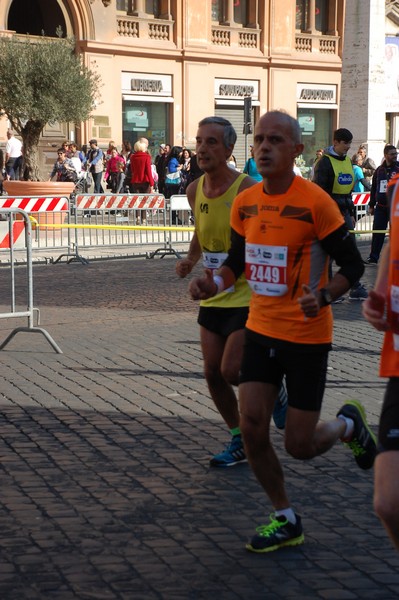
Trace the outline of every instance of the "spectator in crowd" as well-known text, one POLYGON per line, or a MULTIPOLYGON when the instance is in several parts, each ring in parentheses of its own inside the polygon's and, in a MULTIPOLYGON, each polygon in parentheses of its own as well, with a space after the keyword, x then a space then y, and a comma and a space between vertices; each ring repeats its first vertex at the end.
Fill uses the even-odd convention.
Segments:
POLYGON ((103 154, 103 165, 105 170, 110 159, 112 155, 112 152, 115 148, 118 152, 116 144, 113 140, 110 140, 107 148, 103 154))
POLYGON ((398 300, 399 271, 397 266, 399 262, 399 175, 394 175, 388 184, 388 203, 390 207, 390 237, 382 253, 374 289, 370 291, 369 296, 363 306, 363 313, 368 322, 378 330, 385 333, 380 363, 380 376, 388 377, 380 419, 378 435, 378 453, 375 461, 374 476, 374 508, 395 547, 399 551, 399 487, 398 483, 399 463, 399 366, 398 337, 399 333, 398 300))
POLYGON ((180 172, 182 168, 182 164, 180 162, 180 158, 182 150, 182 146, 173 146, 170 152, 167 157, 166 166, 166 177, 165 181, 166 185, 166 198, 170 198, 174 194, 178 194, 178 189, 180 185, 181 176, 180 172))
POLYGON ((120 158, 117 162, 117 169, 118 169, 117 173, 115 189, 115 193, 118 194, 123 193, 125 190, 125 181, 126 177, 125 172, 125 163, 121 156, 120 158))
POLYGON ((246 548, 256 553, 267 553, 286 546, 295 546, 304 542, 301 519, 292 506, 285 487, 283 469, 273 445, 269 430, 272 413, 279 387, 285 374, 288 394, 288 406, 285 430, 285 449, 296 459, 307 460, 325 453, 340 439, 348 444, 359 467, 363 469, 372 469, 376 453, 375 439, 367 424, 362 405, 354 400, 345 402, 333 420, 320 420, 333 327, 331 301, 346 291, 363 273, 362 261, 354 240, 349 234, 336 202, 319 187, 293 173, 294 158, 303 152, 299 122, 282 111, 271 111, 262 116, 256 124, 254 135, 255 157, 263 181, 243 191, 235 198, 231 211, 231 246, 226 259, 216 272, 206 268, 204 275, 192 279, 188 288, 194 300, 216 299, 238 281, 244 271, 252 291, 239 383, 240 425, 246 455, 256 477, 273 506, 270 522, 260 525, 246 548), (329 255, 341 266, 330 282, 327 277, 327 264, 329 255))
POLYGON ((364 175, 363 171, 361 167, 363 160, 362 156, 359 154, 357 154, 352 157, 352 163, 354 174, 354 183, 353 192, 362 193, 366 190, 366 191, 370 191, 371 187, 370 183, 364 175))
MULTIPOLYGON (((368 210, 370 215, 374 215, 372 231, 386 231, 389 221, 389 208, 387 198, 387 186, 391 178, 399 172, 399 163, 397 160, 398 153, 394 145, 387 144, 384 148, 384 159, 381 165, 375 171, 373 175, 370 196, 370 200, 368 210)), ((385 238, 385 233, 373 233, 370 253, 365 262, 370 265, 377 265, 385 238)))
POLYGON ((188 186, 191 180, 190 175, 191 155, 191 151, 187 148, 183 148, 181 155, 180 162, 182 166, 180 173, 181 175, 181 181, 179 189, 179 194, 184 195, 186 191, 187 186, 188 186))
POLYGON ((362 169, 364 176, 370 184, 374 173, 376 169, 376 164, 371 158, 367 157, 367 145, 363 143, 359 147, 359 148, 356 154, 360 154, 362 158, 361 164, 359 165, 362 169))
POLYGON ((89 141, 89 149, 86 156, 86 167, 88 171, 92 174, 94 185, 94 193, 103 193, 102 183, 103 169, 103 159, 104 155, 101 149, 98 147, 96 138, 89 141))
POLYGON ((226 161, 228 166, 233 169, 239 171, 239 170, 237 167, 237 162, 235 157, 232 153, 227 159, 227 161, 226 161))
POLYGON ((126 162, 128 158, 132 151, 132 147, 131 143, 127 140, 124 140, 122 144, 121 153, 119 154, 124 157, 125 161, 126 162))
POLYGON ((68 140, 64 140, 66 141, 62 142, 61 146, 63 149, 65 153, 66 157, 70 158, 69 157, 70 149, 70 142, 68 140))
POLYGON ((145 151, 148 152, 149 145, 149 141, 148 139, 144 137, 140 137, 138 141, 145 146, 145 151))
POLYGON ((81 149, 79 151, 79 157, 81 161, 82 165, 82 167, 85 166, 86 160, 86 156, 88 149, 88 148, 87 144, 83 144, 81 147, 81 149))
MULTIPOLYGON (((323 155, 318 161, 315 168, 314 182, 330 195, 337 204, 349 230, 353 229, 355 222, 355 210, 351 194, 354 183, 354 174, 351 160, 347 154, 351 144, 353 137, 352 133, 346 128, 338 128, 333 135, 333 144, 325 151, 323 155)), ((356 281, 350 290, 349 301, 364 301, 367 297, 367 291, 360 281, 356 281)), ((341 297, 336 299, 337 303, 341 301, 345 298, 341 297)), ((330 276, 332 275, 330 267, 330 276)))
POLYGON ((316 153, 315 158, 311 160, 311 168, 309 176, 309 178, 312 182, 314 179, 314 175, 315 167, 319 159, 323 156, 324 152, 324 149, 320 148, 316 151, 316 153))
POLYGON ((169 144, 160 144, 158 154, 155 160, 155 164, 158 175, 158 189, 159 193, 165 195, 165 183, 167 162, 168 156, 170 152, 171 148, 169 144))
POLYGON ((125 158, 119 154, 116 148, 113 148, 111 152, 111 156, 108 160, 105 174, 104 178, 107 182, 107 186, 111 189, 112 193, 115 193, 117 188, 117 183, 119 172, 119 168, 118 163, 122 162, 125 166, 125 158))
POLYGON ((255 180, 259 182, 263 180, 257 169, 256 164, 254 157, 254 146, 250 144, 250 156, 247 160, 244 167, 243 172, 243 173, 247 174, 255 180))
MULTIPOLYGON (((143 142, 137 141, 134 146, 134 151, 130 157, 130 176, 129 189, 131 193, 139 193, 146 194, 152 191, 154 183, 151 166, 151 157, 147 150, 147 145, 143 142)), ((146 210, 140 210, 136 219, 136 224, 146 225, 146 210)))
POLYGON ((303 177, 302 171, 301 170, 297 163, 298 158, 294 162, 293 168, 294 174, 300 177, 303 177))
POLYGON ((73 163, 76 171, 79 177, 82 170, 82 162, 81 155, 77 147, 76 143, 72 142, 71 142, 69 146, 69 154, 68 156, 73 163))
POLYGON ((202 175, 204 174, 204 172, 199 166, 196 152, 192 152, 190 163, 190 182, 191 182, 198 178, 202 175))
POLYGON ((76 183, 78 177, 72 160, 67 157, 64 147, 60 147, 57 152, 57 160, 54 165, 53 169, 49 177, 50 182, 56 174, 56 181, 65 182, 72 182, 76 183))
POLYGON ((5 148, 5 166, 7 177, 7 179, 13 180, 17 178, 14 170, 14 164, 17 158, 21 157, 22 151, 22 142, 15 137, 15 133, 13 129, 8 129, 6 134, 7 136, 7 142, 5 148))

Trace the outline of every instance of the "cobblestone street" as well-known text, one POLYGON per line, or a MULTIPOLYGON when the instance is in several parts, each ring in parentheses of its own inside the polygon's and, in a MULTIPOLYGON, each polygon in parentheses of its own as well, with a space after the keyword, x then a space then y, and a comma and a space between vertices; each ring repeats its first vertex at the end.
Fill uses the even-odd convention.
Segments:
MULTIPOLYGON (((3 378, 1 398, 0 600, 123 600, 252 599, 393 600, 399 596, 399 559, 372 510, 373 473, 359 470, 348 450, 339 444, 326 455, 308 462, 295 461, 284 452, 282 432, 274 429, 273 438, 284 465, 289 494, 304 523, 305 545, 257 556, 245 551, 245 541, 272 510, 247 465, 225 470, 211 470, 208 459, 227 442, 226 430, 208 395, 202 372, 196 304, 187 297, 187 282, 174 277, 175 257, 158 260, 131 259, 96 262, 34 266, 34 300, 41 313, 41 323, 64 352, 57 355, 43 336, 19 332, 1 353, 3 378)), ((336 331, 322 416, 332 417, 347 397, 363 401, 375 432, 386 382, 377 378, 381 336, 362 319, 360 304, 346 302, 334 307, 336 331)), ((0 268, 2 312, 8 311, 9 270, 0 268)), ((17 293, 24 289, 23 266, 16 269, 17 293)), ((2 319, 0 340, 16 325, 2 319)), ((363 281, 370 286, 377 271, 368 267, 363 281)))

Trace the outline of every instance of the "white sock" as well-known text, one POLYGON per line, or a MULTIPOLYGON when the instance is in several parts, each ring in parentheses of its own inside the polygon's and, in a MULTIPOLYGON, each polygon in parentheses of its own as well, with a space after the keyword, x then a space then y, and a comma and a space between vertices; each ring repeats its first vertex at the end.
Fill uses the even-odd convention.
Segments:
POLYGON ((294 512, 291 508, 286 508, 288 509, 276 510, 275 513, 276 517, 283 515, 290 523, 295 524, 296 522, 296 516, 294 512))
POLYGON ((350 418, 344 416, 344 415, 340 414, 339 416, 338 414, 338 418, 344 420, 346 424, 346 429, 344 433, 341 437, 340 439, 345 441, 350 440, 353 434, 354 428, 354 421, 350 418))

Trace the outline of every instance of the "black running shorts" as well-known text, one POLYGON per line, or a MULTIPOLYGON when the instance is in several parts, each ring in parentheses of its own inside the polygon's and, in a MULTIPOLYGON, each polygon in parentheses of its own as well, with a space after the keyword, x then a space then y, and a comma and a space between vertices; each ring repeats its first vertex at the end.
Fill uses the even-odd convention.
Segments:
POLYGON ((227 337, 233 332, 244 328, 248 317, 249 308, 247 307, 230 308, 208 307, 200 307, 199 311, 198 320, 199 325, 210 331, 223 337, 227 337))
POLYGON ((388 382, 384 398, 380 419, 378 435, 378 451, 381 452, 392 450, 399 451, 399 378, 390 378, 388 382))
POLYGON ((328 358, 329 345, 313 345, 309 347, 303 344, 291 344, 265 337, 246 329, 246 335, 243 358, 240 375, 240 383, 251 382, 262 382, 272 384, 279 388, 285 374, 289 406, 306 411, 320 411, 325 388, 328 358))

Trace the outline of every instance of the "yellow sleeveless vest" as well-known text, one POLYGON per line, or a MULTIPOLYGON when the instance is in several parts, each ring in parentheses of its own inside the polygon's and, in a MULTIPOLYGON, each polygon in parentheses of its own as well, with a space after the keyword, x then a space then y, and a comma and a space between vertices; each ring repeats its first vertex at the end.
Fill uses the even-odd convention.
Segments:
POLYGON ((347 155, 344 160, 339 160, 329 154, 328 156, 331 162, 335 177, 332 192, 333 194, 344 195, 349 195, 351 192, 354 185, 354 174, 352 164, 350 159, 347 155))
MULTIPOLYGON (((247 175, 241 174, 223 195, 215 198, 207 198, 203 192, 204 175, 198 181, 195 202, 195 225, 198 238, 202 250, 204 267, 216 269, 220 267, 225 258, 230 247, 230 213, 233 202, 242 181, 247 175)), ((234 308, 248 306, 251 292, 245 278, 245 274, 242 274, 233 287, 210 299, 201 301, 201 306, 227 308, 234 308)))

